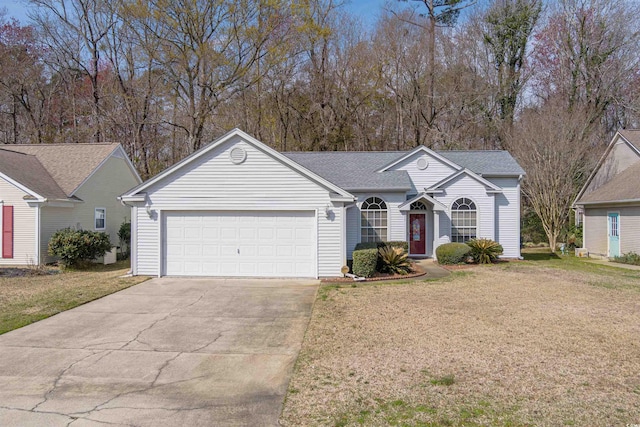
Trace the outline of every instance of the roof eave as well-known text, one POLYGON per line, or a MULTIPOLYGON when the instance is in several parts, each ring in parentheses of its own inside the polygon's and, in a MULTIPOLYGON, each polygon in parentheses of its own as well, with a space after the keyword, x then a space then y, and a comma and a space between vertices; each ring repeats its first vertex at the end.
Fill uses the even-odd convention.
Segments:
POLYGON ((629 204, 634 203, 632 204, 640 203, 640 198, 635 198, 633 199, 621 199, 617 200, 595 201, 578 201, 574 203, 573 207, 586 206, 602 205, 617 204, 629 204))
POLYGON ((365 192, 405 192, 411 190, 411 187, 388 187, 382 188, 378 187, 376 188, 369 187, 365 188, 346 188, 347 191, 352 192, 356 192, 360 193, 365 192))
POLYGON ((344 197, 354 197, 348 191, 336 185, 284 155, 269 147, 240 129, 235 128, 204 147, 193 153, 154 177, 130 190, 121 197, 132 196, 170 175, 177 170, 231 139, 232 137, 237 136, 257 149, 272 157, 319 185, 344 197))

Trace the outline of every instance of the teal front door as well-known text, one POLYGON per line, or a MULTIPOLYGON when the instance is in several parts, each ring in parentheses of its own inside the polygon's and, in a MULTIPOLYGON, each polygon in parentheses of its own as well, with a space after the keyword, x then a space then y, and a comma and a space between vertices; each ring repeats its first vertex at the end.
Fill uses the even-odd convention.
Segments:
POLYGON ((620 230, 619 213, 608 213, 608 240, 609 252, 608 256, 612 258, 620 255, 620 230))

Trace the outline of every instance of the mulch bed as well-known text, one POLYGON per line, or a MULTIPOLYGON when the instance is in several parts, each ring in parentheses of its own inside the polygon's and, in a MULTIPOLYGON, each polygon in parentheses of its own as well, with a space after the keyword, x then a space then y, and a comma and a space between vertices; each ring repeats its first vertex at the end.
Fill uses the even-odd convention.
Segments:
MULTIPOLYGON (((382 273, 378 273, 374 276, 366 279, 365 281, 360 281, 363 282, 386 281, 408 279, 419 277, 425 275, 425 271, 422 270, 417 264, 413 264, 411 273, 403 275, 397 274, 382 273)), ((320 280, 323 283, 359 283, 358 281, 354 281, 352 278, 346 277, 342 277, 340 278, 328 278, 320 280)))

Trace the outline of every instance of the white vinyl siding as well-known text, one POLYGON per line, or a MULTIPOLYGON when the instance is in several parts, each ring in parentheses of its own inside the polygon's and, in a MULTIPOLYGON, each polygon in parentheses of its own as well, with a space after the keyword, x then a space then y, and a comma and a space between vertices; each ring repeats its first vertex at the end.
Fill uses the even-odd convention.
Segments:
POLYGON ((387 206, 387 211, 388 241, 407 241, 406 220, 404 213, 399 210, 399 206, 406 201, 406 197, 405 193, 397 193, 381 192, 379 193, 353 193, 357 198, 356 206, 350 207, 347 212, 347 258, 352 260, 352 254, 356 245, 361 242, 361 214, 360 207, 365 200, 371 197, 377 197, 383 200, 387 206))
POLYGON ((391 170, 405 170, 409 175, 413 184, 412 193, 417 194, 421 192, 444 179, 453 174, 456 170, 450 166, 431 156, 421 151, 416 153, 393 167, 391 170), (419 169, 417 163, 420 158, 427 160, 428 164, 426 169, 419 169))
POLYGON ((136 243, 135 256, 136 274, 141 275, 158 275, 159 271, 159 263, 160 249, 158 212, 153 212, 150 218, 144 207, 131 210, 137 213, 136 228, 132 227, 132 234, 135 233, 135 239, 136 243))
MULTIPOLYGON (((0 198, 5 206, 13 206, 13 258, 0 258, 0 265, 24 265, 37 263, 36 246, 36 208, 28 205, 28 203, 22 198, 28 194, 12 184, 0 178, 0 198)), ((0 238, 0 246, 3 244, 0 238)), ((0 209, 0 219, 2 214, 0 209)), ((0 255, 2 254, 0 247, 0 255)), ((0 227, 2 223, 0 220, 0 227)))
POLYGON ((314 210, 318 212, 318 240, 317 244, 318 272, 319 277, 341 276, 340 269, 342 265, 341 244, 340 203, 332 205, 328 190, 262 151, 236 136, 167 176, 145 190, 150 201, 150 208, 157 212, 150 218, 143 205, 138 206, 137 247, 137 274, 159 275, 159 247, 160 219, 157 211, 188 210, 217 211, 302 211, 314 210), (235 147, 243 147, 247 152, 246 160, 240 164, 233 164, 229 158, 229 151, 235 147), (331 206, 332 214, 327 218, 325 211, 327 205, 331 206))
POLYGON ((346 234, 346 255, 347 259, 352 259, 352 254, 354 249, 356 245, 360 240, 360 211, 357 205, 353 205, 347 209, 347 219, 346 228, 347 226, 346 234))
POLYGON ((437 237, 436 247, 443 243, 447 243, 451 241, 451 222, 450 217, 451 207, 454 201, 462 197, 472 200, 476 204, 477 234, 477 238, 482 238, 495 239, 494 208, 494 194, 487 194, 485 186, 474 179, 466 175, 460 175, 460 176, 446 184, 445 190, 444 194, 434 196, 438 201, 447 207, 447 214, 440 213, 439 236, 437 237))
POLYGON ((495 240, 503 246, 504 252, 502 256, 508 258, 516 258, 521 256, 520 251, 520 189, 518 178, 495 178, 487 177, 486 179, 499 187, 503 188, 503 193, 495 195, 495 240))

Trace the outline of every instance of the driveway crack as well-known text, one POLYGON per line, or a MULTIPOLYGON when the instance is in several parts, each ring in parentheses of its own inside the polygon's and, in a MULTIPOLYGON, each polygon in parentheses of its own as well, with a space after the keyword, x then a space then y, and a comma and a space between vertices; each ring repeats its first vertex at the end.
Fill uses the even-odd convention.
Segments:
POLYGON ((39 409, 37 408, 48 401, 50 396, 57 388, 59 383, 64 375, 77 364, 101 352, 106 350, 102 350, 100 351, 94 352, 80 359, 75 361, 61 371, 54 380, 53 385, 45 394, 42 401, 36 404, 30 411, 37 412, 41 412, 35 410, 39 409))

